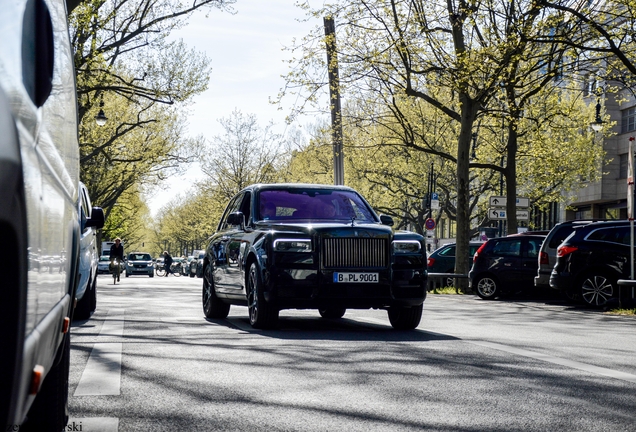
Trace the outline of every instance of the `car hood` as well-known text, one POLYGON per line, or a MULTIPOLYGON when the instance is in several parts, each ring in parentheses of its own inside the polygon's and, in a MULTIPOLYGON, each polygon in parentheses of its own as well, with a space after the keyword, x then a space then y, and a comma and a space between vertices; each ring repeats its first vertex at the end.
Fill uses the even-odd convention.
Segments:
POLYGON ((367 237, 371 238, 378 237, 391 237, 393 234, 391 227, 379 224, 353 224, 350 222, 327 222, 315 223, 311 222, 303 223, 257 223, 257 229, 272 229, 278 232, 288 232, 291 234, 306 234, 310 236, 316 235, 332 237, 367 237))

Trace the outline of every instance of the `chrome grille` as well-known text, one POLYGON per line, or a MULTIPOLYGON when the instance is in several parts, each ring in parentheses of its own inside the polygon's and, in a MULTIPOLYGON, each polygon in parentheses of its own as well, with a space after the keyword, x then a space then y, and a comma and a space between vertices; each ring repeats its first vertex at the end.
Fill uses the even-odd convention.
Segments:
POLYGON ((370 238, 327 238, 323 240, 322 255, 324 268, 368 268, 387 267, 388 263, 387 244, 386 239, 370 238))

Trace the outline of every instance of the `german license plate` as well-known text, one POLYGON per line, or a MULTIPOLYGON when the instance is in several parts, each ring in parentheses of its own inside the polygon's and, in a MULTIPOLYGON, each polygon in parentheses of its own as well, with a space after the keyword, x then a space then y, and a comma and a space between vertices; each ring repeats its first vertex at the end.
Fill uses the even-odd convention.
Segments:
POLYGON ((333 283, 378 283, 378 273, 360 273, 338 272, 333 272, 333 283))

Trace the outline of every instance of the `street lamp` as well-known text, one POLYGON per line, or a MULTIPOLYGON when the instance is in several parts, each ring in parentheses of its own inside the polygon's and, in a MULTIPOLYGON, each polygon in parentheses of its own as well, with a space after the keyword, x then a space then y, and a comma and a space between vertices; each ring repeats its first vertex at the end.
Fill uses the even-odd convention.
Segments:
POLYGON ((106 123, 108 119, 105 114, 103 109, 104 103, 102 99, 100 102, 100 109, 98 113, 95 118, 96 122, 99 126, 104 126, 106 123))
POLYGON ((595 121, 591 123, 591 127, 595 132, 599 132, 603 129, 603 125, 604 123, 601 117, 601 102, 600 104, 602 90, 600 88, 597 92, 597 101, 595 109, 595 121))

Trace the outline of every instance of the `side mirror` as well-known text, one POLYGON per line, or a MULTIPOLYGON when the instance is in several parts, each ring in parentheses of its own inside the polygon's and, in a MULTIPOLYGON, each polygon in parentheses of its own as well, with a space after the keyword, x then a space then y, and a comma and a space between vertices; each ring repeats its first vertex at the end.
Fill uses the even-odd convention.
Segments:
POLYGON ((95 227, 99 229, 103 228, 105 221, 104 213, 102 207, 93 207, 91 213, 91 218, 86 221, 86 227, 95 227))
POLYGON ((393 226, 394 224, 393 218, 391 216, 385 215, 380 215, 380 220, 383 225, 393 226))
POLYGON ((236 226, 240 226, 242 227, 244 223, 244 216, 242 212, 235 212, 228 215, 227 221, 229 225, 236 226))

